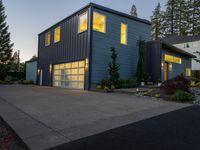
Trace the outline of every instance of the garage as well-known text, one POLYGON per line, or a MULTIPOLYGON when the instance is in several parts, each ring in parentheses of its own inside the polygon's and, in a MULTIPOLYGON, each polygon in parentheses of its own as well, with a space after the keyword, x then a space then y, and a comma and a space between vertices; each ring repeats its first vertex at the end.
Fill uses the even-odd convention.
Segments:
POLYGON ((53 85, 54 87, 58 87, 74 89, 84 89, 84 85, 85 69, 85 61, 83 60, 84 61, 79 61, 66 63, 53 65, 53 85))

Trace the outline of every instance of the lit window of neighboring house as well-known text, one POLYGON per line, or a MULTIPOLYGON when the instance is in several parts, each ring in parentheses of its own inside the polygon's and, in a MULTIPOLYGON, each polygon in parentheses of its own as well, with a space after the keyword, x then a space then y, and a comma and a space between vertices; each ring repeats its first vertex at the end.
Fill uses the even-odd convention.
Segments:
POLYGON ((190 68, 186 68, 186 76, 189 77, 191 76, 191 69, 190 68))
POLYGON ((123 23, 121 23, 121 44, 127 45, 127 32, 128 34, 127 24, 123 23))
POLYGON ((106 16, 96 12, 94 12, 93 15, 93 30, 104 33, 106 32, 106 16))
POLYGON ((50 45, 51 37, 51 33, 49 32, 45 34, 45 46, 49 46, 50 45))
POLYGON ((61 27, 60 26, 58 27, 54 30, 54 43, 56 43, 60 41, 61 31, 61 27))
POLYGON ((80 33, 86 31, 88 28, 88 12, 86 12, 82 14, 79 16, 79 25, 78 32, 80 33))

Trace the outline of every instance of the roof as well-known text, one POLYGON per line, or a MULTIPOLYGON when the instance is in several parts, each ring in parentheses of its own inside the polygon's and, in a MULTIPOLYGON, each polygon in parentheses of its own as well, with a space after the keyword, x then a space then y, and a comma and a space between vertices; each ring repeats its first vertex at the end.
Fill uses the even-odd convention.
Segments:
POLYGON ((44 32, 39 33, 39 35, 40 35, 54 27, 60 24, 76 14, 79 13, 84 10, 90 7, 96 8, 102 10, 102 11, 106 11, 110 13, 111 13, 124 17, 140 22, 145 23, 143 24, 151 25, 151 22, 145 19, 143 19, 136 17, 130 15, 125 13, 114 10, 100 5, 93 3, 89 3, 89 4, 80 9, 67 17, 66 18, 62 20, 50 27, 43 31, 44 32))
POLYGON ((176 44, 185 43, 197 41, 200 41, 200 35, 192 36, 186 36, 172 35, 174 36, 170 36, 160 39, 161 40, 170 44, 176 44))
POLYGON ((196 56, 190 53, 189 53, 182 49, 172 45, 172 44, 162 41, 158 40, 156 41, 151 41, 147 43, 158 43, 162 44, 162 46, 167 48, 172 51, 180 54, 187 57, 192 58, 196 58, 196 56))
POLYGON ((33 58, 35 59, 32 59, 28 61, 24 62, 26 63, 29 63, 38 61, 38 58, 33 58))

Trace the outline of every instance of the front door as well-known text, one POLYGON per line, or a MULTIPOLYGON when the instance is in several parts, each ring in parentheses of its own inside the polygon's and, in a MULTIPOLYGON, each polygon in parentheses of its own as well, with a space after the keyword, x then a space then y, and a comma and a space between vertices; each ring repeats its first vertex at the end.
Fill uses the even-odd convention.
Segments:
POLYGON ((168 71, 169 65, 166 61, 164 64, 164 81, 168 80, 168 71))

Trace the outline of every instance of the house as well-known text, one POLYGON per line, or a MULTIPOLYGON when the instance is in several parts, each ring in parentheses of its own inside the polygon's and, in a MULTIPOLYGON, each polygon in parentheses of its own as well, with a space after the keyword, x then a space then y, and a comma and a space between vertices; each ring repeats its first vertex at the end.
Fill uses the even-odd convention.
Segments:
MULTIPOLYGON (((174 36, 169 36, 165 38, 161 39, 164 41, 175 46, 184 50, 192 54, 197 56, 198 58, 197 54, 194 53, 197 51, 199 51, 200 53, 200 35, 190 36, 184 36, 172 35, 174 36)), ((200 70, 200 63, 199 63, 194 60, 192 60, 192 70, 200 70)))
POLYGON ((172 78, 177 76, 178 75, 182 75, 186 77, 190 77, 191 75, 191 59, 196 57, 192 54, 187 52, 180 48, 174 46, 161 40, 156 40, 158 41, 153 41, 147 42, 147 44, 145 54, 145 65, 146 71, 150 77, 150 79, 156 82, 161 81, 165 81, 172 78))
POLYGON ((38 63, 38 84, 48 86, 89 90, 90 88, 94 88, 104 79, 108 78, 108 65, 111 60, 111 47, 115 47, 118 54, 118 58, 117 60, 120 65, 120 77, 123 79, 133 79, 136 71, 138 59, 138 40, 142 37, 144 40, 149 41, 151 37, 151 24, 149 21, 135 17, 92 3, 91 3, 59 22, 39 34, 38 63))
POLYGON ((34 84, 35 83, 36 85, 37 77, 37 58, 33 59, 29 61, 26 61, 25 65, 26 63, 26 80, 32 80, 34 84))

